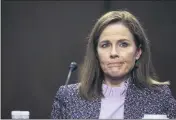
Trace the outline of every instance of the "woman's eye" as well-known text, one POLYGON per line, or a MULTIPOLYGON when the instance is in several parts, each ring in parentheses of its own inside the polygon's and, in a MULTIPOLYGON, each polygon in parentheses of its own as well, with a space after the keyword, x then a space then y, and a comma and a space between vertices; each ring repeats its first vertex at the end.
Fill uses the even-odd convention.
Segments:
POLYGON ((109 45, 107 42, 106 44, 102 44, 101 47, 104 48, 108 47, 109 45))
POLYGON ((121 44, 120 42, 120 47, 127 47, 129 44, 126 42, 122 42, 121 44))

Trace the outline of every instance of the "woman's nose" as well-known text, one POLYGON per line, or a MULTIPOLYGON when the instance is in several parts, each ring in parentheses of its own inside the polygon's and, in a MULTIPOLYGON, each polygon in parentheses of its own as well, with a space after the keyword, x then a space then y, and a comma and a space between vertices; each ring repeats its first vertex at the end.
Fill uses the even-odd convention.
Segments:
POLYGON ((117 48, 116 47, 112 47, 110 54, 110 58, 114 58, 119 57, 117 50, 117 48))

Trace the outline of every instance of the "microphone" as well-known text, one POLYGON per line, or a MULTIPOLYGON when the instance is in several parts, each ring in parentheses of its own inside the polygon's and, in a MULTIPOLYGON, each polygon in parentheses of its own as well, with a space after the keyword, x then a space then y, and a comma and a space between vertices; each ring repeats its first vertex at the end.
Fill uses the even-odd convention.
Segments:
POLYGON ((71 75, 73 71, 77 69, 77 63, 75 62, 71 62, 70 66, 69 67, 69 71, 66 82, 65 83, 66 86, 70 80, 71 75))

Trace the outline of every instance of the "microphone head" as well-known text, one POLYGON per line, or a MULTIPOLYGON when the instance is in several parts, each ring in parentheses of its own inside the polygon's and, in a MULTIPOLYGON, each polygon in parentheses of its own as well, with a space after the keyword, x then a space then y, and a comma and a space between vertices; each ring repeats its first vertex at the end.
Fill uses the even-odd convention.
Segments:
POLYGON ((69 68, 72 72, 77 69, 77 63, 75 62, 71 62, 70 66, 69 67, 69 68))

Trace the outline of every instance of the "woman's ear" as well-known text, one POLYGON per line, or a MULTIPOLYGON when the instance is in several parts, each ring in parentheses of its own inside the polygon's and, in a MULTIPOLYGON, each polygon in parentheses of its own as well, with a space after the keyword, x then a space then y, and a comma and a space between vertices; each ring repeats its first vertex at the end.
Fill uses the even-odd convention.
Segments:
POLYGON ((141 54, 142 56, 142 50, 140 46, 138 49, 137 47, 136 56, 136 60, 140 59, 141 54))

